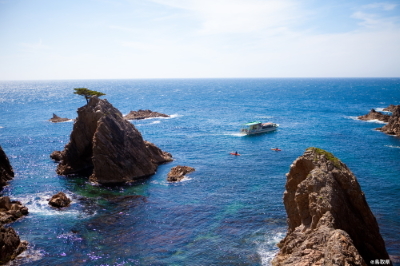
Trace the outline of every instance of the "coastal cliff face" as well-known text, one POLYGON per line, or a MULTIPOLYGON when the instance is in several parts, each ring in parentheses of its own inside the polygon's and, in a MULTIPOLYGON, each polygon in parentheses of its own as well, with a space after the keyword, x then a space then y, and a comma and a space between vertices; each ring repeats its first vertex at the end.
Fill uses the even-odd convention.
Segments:
POLYGON ((61 175, 84 174, 90 175, 90 180, 101 184, 128 182, 154 174, 158 164, 172 160, 171 155, 162 151, 154 145, 146 144, 138 130, 129 121, 125 120, 119 110, 113 107, 107 100, 103 100, 96 97, 92 97, 88 104, 78 109, 78 116, 75 123, 70 137, 70 141, 61 153, 60 162, 57 168, 57 173, 61 175))
POLYGON ((388 134, 393 135, 400 136, 400 105, 396 105, 398 106, 392 106, 391 108, 392 114, 389 119, 388 122, 388 124, 379 129, 381 131, 388 134))
POLYGON ((10 180, 14 177, 14 173, 11 165, 7 156, 3 150, 1 146, 0 147, 0 190, 8 183, 6 182, 10 180))
POLYGON ((371 260, 380 259, 388 261, 389 259, 384 242, 380 234, 377 222, 366 201, 365 196, 352 172, 338 159, 328 152, 315 148, 308 148, 305 153, 294 161, 287 176, 286 189, 284 193, 284 203, 288 218, 288 231, 286 236, 278 245, 280 250, 273 260, 271 265, 369 265, 371 260))

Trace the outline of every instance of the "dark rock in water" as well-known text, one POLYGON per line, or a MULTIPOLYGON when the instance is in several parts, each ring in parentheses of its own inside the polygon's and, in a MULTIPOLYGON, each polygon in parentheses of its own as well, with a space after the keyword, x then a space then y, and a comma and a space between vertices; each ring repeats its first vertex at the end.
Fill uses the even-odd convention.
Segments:
POLYGON ((62 155, 61 151, 53 151, 50 156, 50 158, 57 162, 61 161, 62 159, 62 155))
POLYGON ((54 123, 63 122, 71 120, 71 119, 66 118, 62 118, 53 113, 53 117, 50 119, 49 120, 49 121, 54 123))
POLYGON ((379 130, 390 135, 393 135, 400 136, 400 105, 396 105, 392 110, 392 114, 389 120, 388 119, 388 124, 387 124, 381 128, 378 128, 378 131, 379 130))
POLYGON ((342 162, 331 154, 323 150, 315 148, 308 148, 305 153, 294 161, 287 176, 286 189, 284 193, 284 203, 288 218, 288 229, 286 237, 278 244, 280 250, 273 260, 271 265, 366 265, 372 260, 378 259, 390 260, 384 242, 380 234, 377 222, 368 205, 355 176, 342 162))
POLYGON ((195 171, 195 168, 190 167, 186 166, 176 166, 172 168, 168 174, 167 179, 167 181, 172 182, 178 182, 182 180, 185 176, 187 174, 195 171))
POLYGON ((61 160, 56 172, 60 175, 85 174, 89 174, 91 181, 103 184, 130 182, 154 174, 159 163, 172 161, 171 155, 158 149, 156 146, 145 143, 139 131, 135 128, 133 124, 123 118, 121 113, 106 100, 102 100, 95 96, 90 99, 88 104, 78 109, 78 116, 74 124, 73 130, 70 137, 70 141, 61 153, 61 160))
POLYGON ((4 224, 13 222, 24 215, 28 215, 28 208, 21 204, 21 202, 17 201, 11 201, 9 197, 7 196, 3 196, 5 197, 0 197, 0 224, 4 224))
POLYGON ((54 207, 58 208, 67 207, 70 205, 71 201, 63 192, 60 192, 52 196, 52 198, 50 199, 48 204, 54 207))
POLYGON ((364 120, 378 120, 384 122, 388 122, 390 118, 390 115, 383 114, 380 112, 378 112, 373 109, 367 114, 362 116, 357 117, 359 118, 357 119, 364 120))
POLYGON ((7 181, 11 180, 14 176, 13 168, 12 167, 7 156, 3 150, 1 146, 0 147, 0 191, 7 183, 7 181))
POLYGON ((130 111, 130 113, 123 117, 128 120, 137 120, 149 118, 160 117, 168 117, 170 116, 162 113, 154 112, 150 110, 141 110, 141 109, 137 111, 130 111))
POLYGON ((393 112, 396 107, 397 106, 392 104, 387 107, 383 109, 383 111, 392 112, 393 112))
POLYGON ((11 260, 15 259, 18 255, 27 249, 28 244, 29 243, 25 241, 21 241, 18 235, 13 228, 7 227, 2 226, 4 225, 0 225, 0 265, 3 265, 11 260))

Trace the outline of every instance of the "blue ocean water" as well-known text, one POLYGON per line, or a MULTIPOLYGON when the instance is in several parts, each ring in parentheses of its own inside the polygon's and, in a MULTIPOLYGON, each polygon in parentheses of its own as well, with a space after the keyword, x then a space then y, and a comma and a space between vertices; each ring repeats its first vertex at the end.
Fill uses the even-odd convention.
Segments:
POLYGON ((341 159, 355 174, 378 221, 389 254, 395 258, 400 259, 400 139, 374 130, 381 123, 360 121, 355 117, 368 113, 371 108, 383 108, 391 104, 400 104, 400 78, 340 79, 193 79, 40 81, 14 81, 0 82, 0 143, 12 163, 16 176, 1 193, 21 202, 29 208, 29 215, 11 225, 30 246, 28 251, 10 265, 270 265, 270 261, 277 250, 276 244, 286 234, 286 214, 282 200, 287 173, 292 162, 310 146, 323 148, 341 159), (83 178, 68 178, 55 174, 56 165, 48 156, 53 150, 62 150, 68 139, 74 122, 67 122, 54 124, 47 121, 55 113, 62 117, 75 118, 77 108, 85 104, 85 99, 72 93, 75 87, 85 87, 107 93, 104 97, 124 114, 132 110, 147 109, 168 114, 171 118, 155 118, 132 122, 146 139, 173 155, 175 161, 160 166, 154 176, 129 186, 109 187, 91 185, 83 178), (238 133, 242 124, 254 120, 275 122, 281 125, 277 131, 255 136, 243 136, 238 133), (173 184, 166 181, 166 174, 175 165, 187 165, 197 169, 182 182, 173 184), (68 209, 56 210, 48 206, 47 199, 59 191, 63 191, 74 200, 68 209), (242 156, 230 156, 236 150, 242 156), (282 152, 271 151, 278 146, 282 152))

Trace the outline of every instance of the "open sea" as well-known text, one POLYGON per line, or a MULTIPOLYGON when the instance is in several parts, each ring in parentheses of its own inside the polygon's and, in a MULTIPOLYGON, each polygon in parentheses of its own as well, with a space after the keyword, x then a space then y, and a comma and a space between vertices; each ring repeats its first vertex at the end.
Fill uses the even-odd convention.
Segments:
POLYGON ((400 257, 400 139, 374 130, 384 124, 374 121, 367 122, 357 120, 357 116, 366 114, 373 108, 380 110, 390 104, 400 105, 400 78, 343 78, 294 79, 181 79, 133 80, 18 81, 0 81, 0 144, 8 156, 14 169, 15 177, 0 193, 20 201, 29 208, 29 215, 11 224, 23 240, 30 242, 28 251, 10 265, 268 265, 277 251, 276 243, 286 235, 286 214, 282 199, 287 173, 293 161, 312 145, 331 152, 349 167, 356 176, 376 217, 389 254, 399 263, 400 257), (77 109, 86 103, 83 97, 73 94, 73 88, 84 87, 106 93, 105 98, 125 115, 131 110, 146 109, 167 114, 172 117, 132 121, 144 138, 173 155, 175 161, 160 166, 156 174, 132 185, 114 187, 94 186, 84 178, 69 178, 55 174, 56 164, 48 157, 53 150, 62 150, 69 140, 73 122, 53 123, 47 121, 54 113, 61 117, 75 118, 77 109), (280 127, 277 131, 256 136, 244 136, 239 133, 242 124, 255 120, 278 123, 280 127), (178 164, 193 167, 197 170, 179 183, 168 183, 165 178, 170 169, 178 164), (74 201, 69 208, 57 210, 47 205, 47 199, 59 191, 65 192, 74 201), (228 153, 236 151, 242 156, 233 156, 228 153), (271 151, 276 147, 281 148, 280 152, 271 151))

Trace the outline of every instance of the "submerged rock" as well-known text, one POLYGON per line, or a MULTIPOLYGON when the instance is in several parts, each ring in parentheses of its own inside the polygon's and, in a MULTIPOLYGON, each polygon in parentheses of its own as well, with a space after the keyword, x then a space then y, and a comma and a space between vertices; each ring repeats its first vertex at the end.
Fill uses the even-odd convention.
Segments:
POLYGON ((7 183, 7 181, 11 180, 14 176, 13 168, 12 167, 7 156, 3 150, 1 146, 0 147, 0 191, 7 183))
POLYGON ((379 130, 390 135, 393 135, 400 136, 400 105, 398 105, 393 108, 392 109, 392 114, 389 119, 387 124, 381 128, 378 128, 378 131, 379 130))
POLYGON ((288 218, 288 229, 286 237, 278 244, 280 250, 273 260, 271 265, 367 265, 372 260, 379 259, 390 260, 384 242, 380 234, 378 224, 367 203, 365 197, 355 176, 341 161, 328 152, 315 148, 308 148, 305 153, 294 161, 287 176, 286 189, 284 193, 284 203, 288 218))
POLYGON ((10 223, 16 220, 24 215, 28 215, 28 208, 21 204, 21 202, 17 201, 11 201, 9 197, 7 196, 3 196, 5 197, 0 197, 0 224, 3 224, 10 223))
POLYGON ((0 225, 0 265, 3 265, 11 260, 15 259, 18 255, 27 249, 28 242, 24 241, 21 241, 18 235, 13 228, 9 227, 5 227, 2 225, 0 225))
POLYGON ((195 171, 195 168, 190 167, 186 166, 176 166, 172 168, 168 174, 167 179, 167 181, 172 182, 178 182, 182 180, 185 176, 187 174, 195 171))
POLYGON ((95 96, 90 99, 88 104, 78 109, 78 116, 74 124, 73 130, 70 137, 70 141, 61 153, 61 159, 57 169, 58 175, 89 174, 91 181, 103 184, 128 182, 154 174, 158 164, 165 162, 172 161, 171 154, 162 151, 153 144, 145 143, 139 131, 135 128, 133 124, 123 118, 121 113, 106 100, 102 100, 95 96))
POLYGON ((54 207, 58 208, 67 207, 70 205, 71 201, 63 192, 60 192, 52 196, 52 198, 50 199, 48 204, 54 207))
POLYGON ((123 117, 128 120, 137 120, 149 118, 160 117, 169 117, 169 115, 157 112, 154 112, 150 110, 141 110, 141 109, 137 111, 130 111, 130 113, 123 117))
POLYGON ((70 121, 71 119, 66 118, 62 118, 53 113, 53 117, 50 119, 49 120, 49 121, 54 123, 63 122, 70 121))
POLYGON ((367 121, 370 120, 378 120, 384 122, 388 122, 390 118, 390 115, 384 114, 380 112, 378 112, 373 109, 367 114, 362 116, 357 117, 359 118, 358 119, 367 121))

